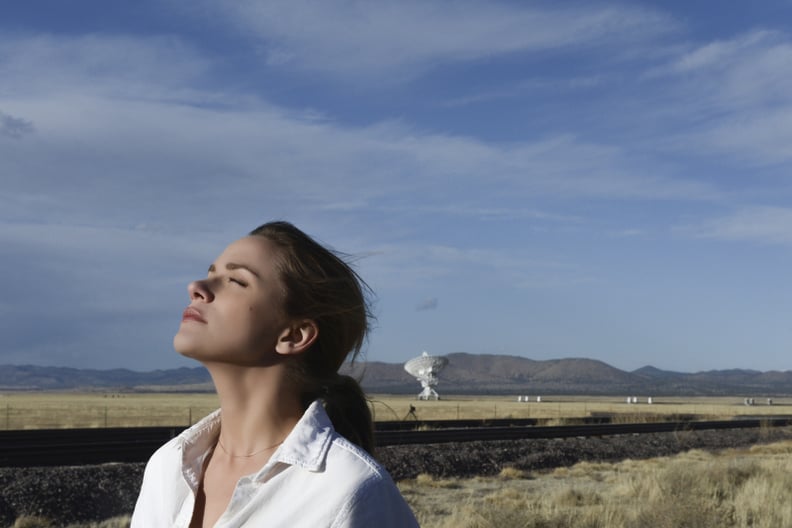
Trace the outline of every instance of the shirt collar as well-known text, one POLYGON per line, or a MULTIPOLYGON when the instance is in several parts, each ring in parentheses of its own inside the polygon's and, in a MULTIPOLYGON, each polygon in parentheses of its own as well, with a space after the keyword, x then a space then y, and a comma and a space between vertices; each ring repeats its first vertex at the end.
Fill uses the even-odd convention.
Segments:
MULTIPOLYGON (((267 463, 253 476, 254 480, 264 479, 276 463, 298 466, 310 471, 322 471, 334 434, 334 428, 320 400, 315 400, 308 408, 283 443, 273 454, 267 463)), ((204 461, 216 444, 220 428, 220 410, 218 409, 198 422, 181 435, 182 461, 182 468, 185 479, 194 490, 198 488, 203 470, 204 461)))
POLYGON ((212 451, 219 435, 220 425, 220 410, 218 409, 198 422, 180 435, 180 443, 182 454, 182 471, 185 479, 194 491, 198 489, 203 472, 204 461, 212 451))
POLYGON ((286 464, 299 466, 310 471, 319 471, 323 469, 327 453, 331 442, 333 438, 334 428, 320 400, 316 400, 311 404, 278 450, 273 455, 269 461, 278 461, 286 464))

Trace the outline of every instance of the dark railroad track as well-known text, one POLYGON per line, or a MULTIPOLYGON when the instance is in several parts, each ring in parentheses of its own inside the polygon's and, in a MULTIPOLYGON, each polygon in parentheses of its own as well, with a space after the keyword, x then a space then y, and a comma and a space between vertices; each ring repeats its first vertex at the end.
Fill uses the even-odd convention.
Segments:
MULTIPOLYGON (((378 422, 375 434, 377 446, 417 444, 432 444, 473 441, 584 437, 613 435, 657 433, 690 430, 778 427, 792 425, 792 418, 769 417, 718 421, 684 421, 630 424, 594 423, 560 426, 536 426, 536 420, 477 420, 417 422, 378 422)), ((170 427, 65 429, 0 431, 0 466, 11 467, 81 465, 115 462, 145 462, 157 448, 184 430, 183 426, 170 427)), ((599 423, 603 419, 592 419, 599 423)))

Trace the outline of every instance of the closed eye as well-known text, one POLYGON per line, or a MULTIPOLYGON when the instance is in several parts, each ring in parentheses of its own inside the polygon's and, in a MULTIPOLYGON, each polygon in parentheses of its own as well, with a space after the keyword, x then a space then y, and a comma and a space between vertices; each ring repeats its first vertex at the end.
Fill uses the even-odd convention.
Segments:
POLYGON ((243 281, 233 277, 229 277, 228 280, 228 281, 236 284, 242 287, 247 287, 247 283, 243 281))

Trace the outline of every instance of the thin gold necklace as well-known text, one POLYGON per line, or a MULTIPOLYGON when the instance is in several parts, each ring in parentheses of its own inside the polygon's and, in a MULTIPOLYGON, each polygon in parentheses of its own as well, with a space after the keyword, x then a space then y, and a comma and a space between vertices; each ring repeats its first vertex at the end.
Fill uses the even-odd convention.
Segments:
POLYGON ((225 453, 229 456, 235 458, 249 458, 259 454, 277 447, 281 445, 286 440, 284 439, 277 443, 262 449, 249 454, 244 454, 240 455, 232 454, 228 451, 222 443, 218 435, 218 444, 225 453))

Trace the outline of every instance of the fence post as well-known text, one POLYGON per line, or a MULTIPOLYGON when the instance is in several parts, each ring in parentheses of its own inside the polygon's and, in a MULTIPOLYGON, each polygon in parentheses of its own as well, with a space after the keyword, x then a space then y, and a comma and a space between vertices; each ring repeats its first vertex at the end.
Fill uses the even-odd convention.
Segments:
POLYGON ((190 407, 188 407, 188 426, 189 428, 192 424, 192 408, 190 407))

